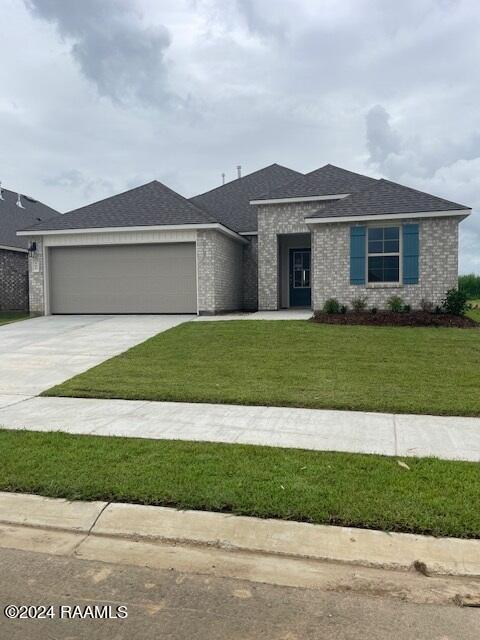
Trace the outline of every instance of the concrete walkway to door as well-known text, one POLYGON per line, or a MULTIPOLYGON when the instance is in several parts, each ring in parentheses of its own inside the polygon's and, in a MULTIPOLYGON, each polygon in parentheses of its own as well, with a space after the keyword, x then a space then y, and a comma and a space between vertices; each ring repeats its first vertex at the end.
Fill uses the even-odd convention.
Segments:
POLYGON ((0 395, 33 396, 130 348, 154 335, 191 319, 192 315, 116 315, 69 315, 67 316, 46 316, 7 324, 0 327, 0 395))

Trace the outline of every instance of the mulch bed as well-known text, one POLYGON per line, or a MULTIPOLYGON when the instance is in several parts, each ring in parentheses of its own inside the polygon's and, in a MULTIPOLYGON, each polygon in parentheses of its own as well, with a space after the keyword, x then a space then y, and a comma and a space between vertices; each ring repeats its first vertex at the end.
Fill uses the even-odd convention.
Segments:
POLYGON ((447 314, 434 314, 422 311, 417 311, 397 313, 386 311, 378 311, 377 313, 365 312, 348 312, 344 314, 328 314, 324 312, 315 312, 312 321, 318 323, 349 325, 399 326, 426 327, 451 327, 466 328, 479 327, 480 325, 472 319, 465 316, 458 316, 447 314))

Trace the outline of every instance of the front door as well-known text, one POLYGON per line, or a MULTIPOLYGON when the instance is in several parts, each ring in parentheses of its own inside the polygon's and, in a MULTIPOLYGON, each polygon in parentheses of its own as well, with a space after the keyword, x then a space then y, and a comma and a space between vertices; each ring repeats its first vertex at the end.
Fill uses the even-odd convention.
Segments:
POLYGON ((304 249, 290 249, 289 275, 290 289, 290 307, 311 307, 311 248, 304 249))

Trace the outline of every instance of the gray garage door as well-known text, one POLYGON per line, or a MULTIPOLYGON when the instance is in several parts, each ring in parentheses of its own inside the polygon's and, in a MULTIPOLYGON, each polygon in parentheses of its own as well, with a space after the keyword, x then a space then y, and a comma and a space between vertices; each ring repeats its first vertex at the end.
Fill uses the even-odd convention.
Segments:
POLYGON ((196 280, 196 255, 194 242, 171 244, 76 247, 59 247, 49 249, 50 296, 50 313, 62 314, 103 313, 195 313, 197 309, 196 280))

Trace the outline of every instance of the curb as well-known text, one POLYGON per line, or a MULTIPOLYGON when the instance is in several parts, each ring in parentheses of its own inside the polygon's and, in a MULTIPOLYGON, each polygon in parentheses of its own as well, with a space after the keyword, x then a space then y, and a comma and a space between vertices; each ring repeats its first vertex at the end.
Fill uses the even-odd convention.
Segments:
POLYGON ((444 538, 343 527, 339 527, 198 511, 181 511, 170 508, 101 502, 74 502, 31 495, 0 492, 0 523, 66 531, 96 536, 163 543, 190 544, 232 550, 352 564, 376 568, 408 570, 414 566, 428 575, 443 575, 480 577, 480 540, 465 540, 453 538, 444 538))

